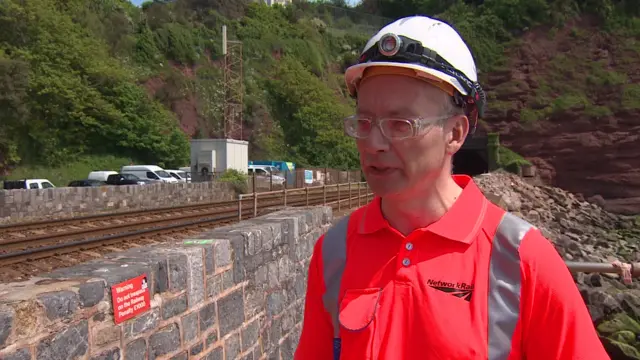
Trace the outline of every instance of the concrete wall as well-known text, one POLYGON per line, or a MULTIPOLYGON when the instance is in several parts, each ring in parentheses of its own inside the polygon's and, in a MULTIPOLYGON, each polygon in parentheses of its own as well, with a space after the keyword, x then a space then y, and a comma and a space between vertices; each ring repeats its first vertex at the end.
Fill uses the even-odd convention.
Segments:
POLYGON ((211 360, 250 359, 291 359, 299 338, 306 287, 306 271, 316 239, 327 230, 332 220, 331 207, 285 210, 199 235, 199 244, 189 241, 169 245, 141 248, 111 255, 99 260, 56 271, 26 283, 0 285, 0 360, 69 360, 73 359, 110 360, 202 359, 211 360), (144 273, 150 276, 151 310, 115 326, 111 303, 110 286, 144 273))
POLYGON ((207 183, 164 183, 136 186, 67 187, 50 189, 0 190, 0 223, 34 220, 42 220, 46 217, 64 217, 86 215, 104 212, 124 211, 173 206, 229 200, 236 198, 231 186, 226 183, 205 182, 207 183))

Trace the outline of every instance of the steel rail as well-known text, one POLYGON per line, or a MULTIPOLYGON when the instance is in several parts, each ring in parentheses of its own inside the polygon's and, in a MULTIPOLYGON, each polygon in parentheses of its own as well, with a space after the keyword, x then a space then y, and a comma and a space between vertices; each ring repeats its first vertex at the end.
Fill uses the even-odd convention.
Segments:
POLYGON ((0 234, 11 232, 16 232, 37 229, 46 227, 67 225, 92 221, 107 220, 113 218, 117 218, 138 215, 150 216, 166 212, 182 211, 187 210, 210 207, 219 204, 227 204, 232 205, 237 203, 237 200, 230 200, 232 201, 213 202, 190 205, 183 205, 171 207, 166 207, 117 212, 113 212, 57 219, 6 224, 0 225, 0 234))
MULTIPOLYGON (((132 231, 79 241, 29 249, 23 251, 4 254, 0 254, 0 267, 6 266, 32 260, 110 245, 132 239, 159 234, 165 234, 185 229, 227 222, 234 222, 238 220, 238 211, 237 204, 242 204, 242 208, 250 208, 251 205, 245 207, 246 202, 253 201, 254 194, 247 194, 244 199, 229 201, 147 210, 141 210, 110 214, 102 214, 76 218, 20 224, 18 225, 45 224, 60 223, 65 221, 90 220, 116 215, 125 215, 165 211, 190 208, 227 205, 231 208, 217 213, 198 214, 199 217, 212 215, 204 219, 193 220, 164 226, 132 231)), ((288 206, 310 206, 322 204, 340 207, 341 203, 349 201, 349 206, 354 199, 360 200, 363 196, 367 200, 372 196, 367 192, 343 199, 335 194, 331 194, 327 200, 326 188, 319 194, 304 188, 305 194, 290 194, 295 197, 288 206), (311 197, 308 194, 323 195, 322 201, 315 196, 311 197), (300 195, 304 195, 305 199, 297 199, 300 195)), ((565 261, 566 265, 571 272, 600 273, 610 273, 621 274, 622 270, 620 266, 608 263, 565 261)), ((268 208, 282 204, 282 202, 263 204, 264 196, 274 200, 280 200, 277 195, 282 193, 278 191, 267 194, 258 193, 258 199, 261 203, 258 209, 262 212, 271 212, 268 208)), ((629 263, 631 277, 640 277, 640 263, 629 263)), ((154 223, 185 219, 189 216, 170 219, 156 219, 154 223)), ((242 220, 254 217, 252 213, 241 214, 242 220)), ((95 232, 101 229, 90 229, 95 232)), ((123 224, 122 227, 132 224, 123 224)), ((192 213, 190 217, 196 217, 192 213)), ((335 190, 331 193, 340 192, 335 190)))
MULTIPOLYGON (((165 207, 114 212, 63 218, 50 220, 34 221, 5 224, 0 225, 0 235, 12 232, 17 232, 59 226, 80 224, 93 221, 98 221, 115 220, 121 218, 127 218, 133 216, 150 216, 181 211, 199 210, 208 208, 212 206, 226 206, 237 205, 239 200, 222 201, 165 207)), ((282 196, 281 190, 268 192, 258 193, 258 198, 271 198, 276 199, 282 196)), ((313 189, 311 193, 322 193, 318 187, 308 187, 306 188, 288 189, 289 193, 301 192, 305 189, 313 189)), ((250 194, 245 194, 241 201, 249 201, 250 194)), ((329 192, 335 192, 338 190, 332 190, 329 192)), ((343 186, 349 184, 340 184, 343 186)), ((335 185, 326 185, 329 187, 335 185)))
MULTIPOLYGON (((18 238, 6 240, 0 240, 0 253, 19 248, 38 246, 49 243, 66 240, 74 240, 91 235, 100 235, 139 229, 165 223, 195 219, 199 219, 205 216, 212 216, 224 213, 230 211, 237 211, 237 201, 232 204, 224 204, 224 206, 217 206, 209 211, 204 212, 194 213, 171 217, 165 217, 121 224, 115 224, 103 226, 96 228, 91 227, 64 232, 46 234, 24 238, 18 238)), ((259 198, 260 207, 265 207, 277 205, 281 203, 278 198, 274 199, 270 197, 265 199, 259 198)), ((320 199, 321 194, 313 194, 312 198, 314 201, 320 199)), ((242 206, 248 208, 253 206, 250 204, 243 204, 242 206)), ((295 195, 296 200, 301 195, 295 195)))
MULTIPOLYGON (((12 252, 4 254, 0 254, 0 267, 7 266, 31 260, 36 260, 48 257, 59 255, 100 247, 138 238, 153 235, 169 233, 194 227, 198 227, 225 222, 235 222, 237 219, 237 209, 230 209, 222 213, 202 219, 189 221, 160 227, 156 227, 100 237, 53 245, 34 248, 16 252, 12 252)), ((331 200, 336 199, 338 201, 324 202, 324 198, 320 199, 315 198, 307 200, 306 198, 293 200, 289 206, 308 206, 323 204, 334 206, 350 199, 340 199, 337 194, 330 197, 331 200)), ((253 218, 252 214, 243 215, 243 220, 253 218)), ((359 196, 367 199, 372 195, 364 194, 359 196)), ((359 197, 354 197, 350 200, 357 199, 359 197)), ((270 205, 263 208, 274 206, 270 205)))

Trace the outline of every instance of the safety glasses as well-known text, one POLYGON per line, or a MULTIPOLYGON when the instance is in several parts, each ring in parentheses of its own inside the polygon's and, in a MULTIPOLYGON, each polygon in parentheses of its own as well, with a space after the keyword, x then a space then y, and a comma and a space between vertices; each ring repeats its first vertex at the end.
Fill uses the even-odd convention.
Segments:
POLYGON ((445 116, 425 118, 419 118, 411 119, 396 117, 376 118, 359 115, 354 115, 344 119, 344 125, 345 133, 349 136, 358 139, 364 139, 369 136, 373 127, 377 125, 383 136, 392 141, 402 140, 415 137, 420 135, 426 130, 436 125, 439 125, 452 116, 445 116))

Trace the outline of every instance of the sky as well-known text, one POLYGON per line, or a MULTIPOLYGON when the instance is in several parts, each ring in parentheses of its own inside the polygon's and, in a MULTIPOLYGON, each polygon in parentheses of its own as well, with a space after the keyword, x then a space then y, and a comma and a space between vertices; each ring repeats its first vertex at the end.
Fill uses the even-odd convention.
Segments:
MULTIPOLYGON (((138 6, 148 0, 130 0, 134 5, 138 6)), ((349 4, 351 7, 361 1, 359 0, 346 0, 347 4, 349 4)))

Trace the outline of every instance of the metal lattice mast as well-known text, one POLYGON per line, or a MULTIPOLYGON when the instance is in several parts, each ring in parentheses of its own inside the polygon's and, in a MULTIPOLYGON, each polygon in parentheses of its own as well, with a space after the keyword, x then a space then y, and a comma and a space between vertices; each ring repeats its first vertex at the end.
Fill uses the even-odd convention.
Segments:
POLYGON ((242 43, 239 41, 229 41, 227 38, 227 29, 224 25, 222 28, 222 42, 224 61, 224 102, 223 106, 224 116, 224 137, 227 139, 234 139, 243 140, 242 128, 243 120, 243 70, 242 43))

